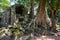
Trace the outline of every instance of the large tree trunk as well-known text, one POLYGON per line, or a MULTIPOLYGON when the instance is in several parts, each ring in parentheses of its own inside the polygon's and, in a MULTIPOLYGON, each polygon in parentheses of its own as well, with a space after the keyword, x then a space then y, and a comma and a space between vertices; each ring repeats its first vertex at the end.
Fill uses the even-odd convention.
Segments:
POLYGON ((41 2, 39 6, 39 12, 38 10, 36 18, 36 22, 38 25, 42 25, 40 24, 45 25, 46 23, 46 16, 47 18, 45 9, 46 1, 48 0, 41 0, 41 2))
POLYGON ((34 16, 34 0, 30 0, 30 18, 32 19, 34 16))

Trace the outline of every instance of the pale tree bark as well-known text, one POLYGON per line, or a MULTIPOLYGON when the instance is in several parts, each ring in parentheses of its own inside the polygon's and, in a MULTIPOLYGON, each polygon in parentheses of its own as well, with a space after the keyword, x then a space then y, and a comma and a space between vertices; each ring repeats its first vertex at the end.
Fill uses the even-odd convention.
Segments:
POLYGON ((6 15, 6 19, 7 25, 11 24, 11 8, 8 8, 7 11, 6 15))

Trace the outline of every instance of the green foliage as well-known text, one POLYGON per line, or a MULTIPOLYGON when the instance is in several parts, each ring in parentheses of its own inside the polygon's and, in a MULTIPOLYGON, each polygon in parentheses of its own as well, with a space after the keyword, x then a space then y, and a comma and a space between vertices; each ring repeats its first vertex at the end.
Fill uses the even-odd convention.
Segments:
MULTIPOLYGON (((17 3, 17 4, 21 4, 21 3, 28 8, 30 8, 30 0, 18 0, 17 3)), ((33 0, 34 2, 34 6, 37 6, 41 0, 33 0)))
POLYGON ((15 35, 19 35, 20 37, 21 33, 19 29, 15 27, 11 27, 10 29, 13 33, 14 32, 15 35))
POLYGON ((30 4, 29 0, 18 0, 17 3, 18 4, 22 4, 28 8, 29 8, 29 4, 30 6, 29 2, 30 4))
MULTIPOLYGON (((48 2, 47 0, 46 6, 47 12, 49 16, 50 18, 51 16, 51 9, 56 10, 56 14, 58 11, 60 6, 59 5, 59 0, 49 0, 48 2)), ((57 15, 55 14, 55 16, 59 16, 57 15)))
POLYGON ((51 9, 48 7, 47 9, 47 13, 50 18, 51 18, 51 11, 50 13, 51 9))
POLYGON ((10 4, 9 0, 0 0, 0 9, 1 7, 4 11, 8 6, 9 8, 10 4))
POLYGON ((21 35, 19 30, 18 29, 14 29, 16 30, 14 31, 15 35, 21 35))
POLYGON ((53 7, 54 10, 57 10, 58 6, 58 4, 59 0, 50 0, 49 4, 53 7))
POLYGON ((56 24, 56 30, 60 31, 58 30, 60 30, 60 25, 56 24))

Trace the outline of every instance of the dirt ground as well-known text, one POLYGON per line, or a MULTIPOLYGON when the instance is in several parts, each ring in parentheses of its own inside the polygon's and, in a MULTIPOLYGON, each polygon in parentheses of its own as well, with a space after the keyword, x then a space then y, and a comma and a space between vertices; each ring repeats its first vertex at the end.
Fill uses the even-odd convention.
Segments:
POLYGON ((35 37, 35 40, 60 40, 60 36, 41 36, 39 37, 35 37))

